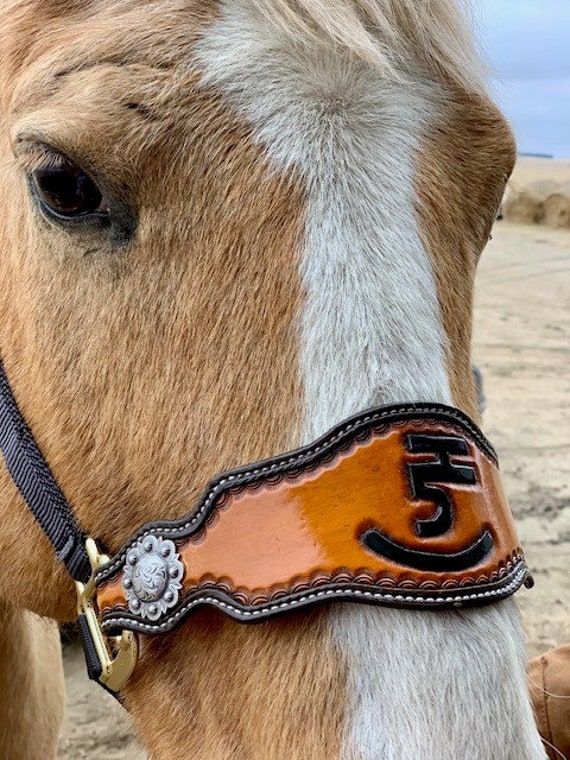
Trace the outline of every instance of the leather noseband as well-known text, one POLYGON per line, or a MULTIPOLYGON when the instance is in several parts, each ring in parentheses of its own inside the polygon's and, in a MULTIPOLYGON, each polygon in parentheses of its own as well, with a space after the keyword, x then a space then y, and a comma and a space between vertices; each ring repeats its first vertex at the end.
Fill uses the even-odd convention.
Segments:
POLYGON ((174 629, 199 605, 211 605, 241 622, 256 622, 309 605, 336 600, 434 610, 490 603, 513 594, 522 584, 532 585, 500 479, 495 451, 474 423, 460 410, 442 405, 419 403, 375 408, 343 422, 313 444, 277 457, 221 474, 209 484, 198 504, 182 520, 153 522, 141 527, 112 558, 100 555, 93 541, 85 538, 17 406, 0 361, 0 447, 15 484, 77 583, 80 627, 90 676, 115 693, 123 687, 137 664, 136 633, 157 634, 174 629), (85 571, 86 557, 90 558, 91 572, 85 571))

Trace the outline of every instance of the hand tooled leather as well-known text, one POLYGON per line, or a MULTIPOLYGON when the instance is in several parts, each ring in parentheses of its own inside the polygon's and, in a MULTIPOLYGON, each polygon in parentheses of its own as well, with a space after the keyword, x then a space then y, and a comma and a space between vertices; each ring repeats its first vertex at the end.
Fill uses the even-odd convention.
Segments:
POLYGON ((153 523, 143 527, 97 575, 97 601, 106 631, 125 628, 150 633, 171 630, 198 604, 213 604, 240 621, 255 621, 312 603, 340 599, 391 605, 438 608, 490 602, 514 593, 529 576, 499 477, 496 453, 475 425, 459 410, 437 405, 419 404, 375 409, 346 421, 315 443, 291 453, 221 475, 212 482, 194 511, 182 521, 153 523), (179 588, 167 590, 156 602, 136 599, 130 580, 133 568, 147 552, 158 551, 159 542, 173 544, 165 553, 165 563, 175 558, 184 566, 179 588))

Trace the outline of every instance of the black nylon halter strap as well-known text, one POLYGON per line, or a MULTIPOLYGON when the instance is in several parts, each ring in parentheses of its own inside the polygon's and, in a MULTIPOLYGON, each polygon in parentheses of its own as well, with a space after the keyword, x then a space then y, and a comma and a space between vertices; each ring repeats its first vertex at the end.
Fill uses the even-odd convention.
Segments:
POLYGON ((8 470, 21 495, 40 526, 51 542, 59 559, 64 565, 73 579, 85 584, 91 576, 91 564, 85 548, 85 537, 78 527, 71 508, 57 483, 19 409, 7 379, 2 360, 0 358, 0 448, 8 470))

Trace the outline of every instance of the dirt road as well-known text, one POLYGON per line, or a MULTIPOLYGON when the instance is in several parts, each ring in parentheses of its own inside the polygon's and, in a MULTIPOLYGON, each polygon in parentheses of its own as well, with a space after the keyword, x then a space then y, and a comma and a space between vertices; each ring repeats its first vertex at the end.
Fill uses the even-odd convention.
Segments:
MULTIPOLYGON (((484 428, 499 452, 507 488, 536 584, 534 591, 521 591, 518 596, 526 625, 531 655, 570 638, 570 232, 555 232, 543 228, 498 224, 480 267, 476 297, 475 359, 484 372, 488 404, 484 428)), ((67 648, 65 658, 68 683, 68 709, 59 757, 68 760, 134 760, 142 757, 128 731, 127 719, 111 698, 86 681, 81 653, 75 648, 67 648)))

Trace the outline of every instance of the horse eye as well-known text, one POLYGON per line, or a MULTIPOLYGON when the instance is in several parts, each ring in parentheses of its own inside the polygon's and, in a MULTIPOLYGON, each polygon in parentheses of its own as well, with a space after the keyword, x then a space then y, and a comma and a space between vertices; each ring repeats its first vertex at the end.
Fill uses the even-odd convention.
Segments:
POLYGON ((95 213, 108 216, 109 207, 101 192, 95 183, 85 172, 64 156, 49 156, 43 164, 33 170, 31 174, 34 188, 43 206, 50 212, 56 216, 70 219, 95 213))

